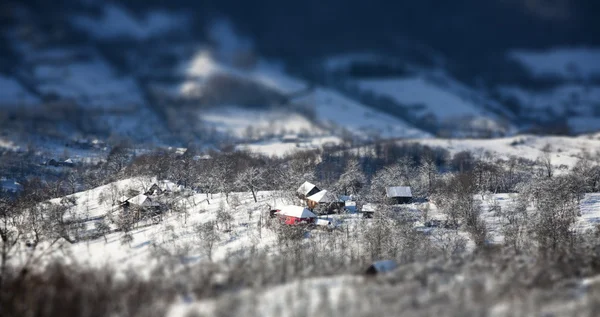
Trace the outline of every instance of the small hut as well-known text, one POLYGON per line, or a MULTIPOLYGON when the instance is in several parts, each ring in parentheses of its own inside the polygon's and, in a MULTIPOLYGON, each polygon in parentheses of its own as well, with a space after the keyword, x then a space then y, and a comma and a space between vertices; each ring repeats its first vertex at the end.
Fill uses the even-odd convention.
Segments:
POLYGON ((282 207, 278 213, 277 213, 284 223, 289 225, 308 224, 313 223, 317 216, 312 212, 306 208, 299 206, 295 206, 291 205, 282 207))
POLYGON ((307 197, 312 195, 320 191, 320 189, 315 185, 309 182, 304 182, 298 189, 297 191, 298 197, 302 199, 306 199, 307 197))
POLYGON ((387 187, 386 190, 386 195, 389 200, 394 204, 406 204, 411 202, 412 200, 412 195, 411 188, 407 186, 396 186, 392 187, 387 187))
POLYGON ((342 210, 345 204, 339 200, 335 195, 330 192, 326 190, 322 190, 306 198, 307 202, 308 208, 312 210, 319 209, 324 211, 328 213, 342 210))
POLYGON ((377 261, 373 263, 369 266, 365 272, 366 275, 371 275, 371 276, 379 274, 386 273, 390 272, 394 270, 398 267, 397 263, 393 260, 383 260, 381 261, 377 261))
POLYGON ((361 209, 364 218, 372 218, 376 210, 375 205, 374 205, 370 203, 367 203, 363 205, 361 209))

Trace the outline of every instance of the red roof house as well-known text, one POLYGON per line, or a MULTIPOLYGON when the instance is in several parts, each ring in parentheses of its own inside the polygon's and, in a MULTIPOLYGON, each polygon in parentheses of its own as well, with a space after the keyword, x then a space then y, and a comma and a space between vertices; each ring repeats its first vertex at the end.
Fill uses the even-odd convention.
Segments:
POLYGON ((313 223, 317 216, 306 208, 299 206, 295 206, 291 205, 282 207, 278 213, 279 217, 286 223, 284 224, 293 225, 302 224, 313 223))

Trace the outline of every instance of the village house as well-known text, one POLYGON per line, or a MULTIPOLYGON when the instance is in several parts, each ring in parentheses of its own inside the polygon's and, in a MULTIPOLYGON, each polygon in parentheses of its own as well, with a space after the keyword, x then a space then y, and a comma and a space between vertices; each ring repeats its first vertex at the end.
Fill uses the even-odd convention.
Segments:
POLYGON ((290 225, 309 224, 313 223, 317 216, 312 212, 306 208, 299 206, 295 206, 291 205, 289 206, 285 206, 280 208, 278 213, 277 213, 279 217, 285 224, 290 225))
POLYGON ((317 186, 307 181, 308 182, 304 182, 299 188, 298 187, 297 194, 300 199, 306 199, 306 198, 319 192, 320 190, 317 186))
POLYGON ((314 210, 318 209, 325 212, 325 213, 338 212, 343 209, 344 203, 339 200, 335 195, 330 192, 326 190, 322 190, 306 198, 307 204, 309 209, 314 211, 314 210))
POLYGON ((140 194, 130 198, 124 198, 120 199, 120 206, 123 208, 124 212, 129 213, 133 212, 137 220, 147 219, 151 219, 157 224, 161 219, 161 205, 150 197, 144 194, 140 194))
POLYGON ((367 203, 363 205, 361 209, 364 218, 372 218, 376 210, 375 205, 374 205, 370 203, 367 203))
POLYGON ((394 270, 398 267, 398 264, 393 260, 380 260, 382 261, 377 261, 373 263, 365 270, 365 274, 369 276, 373 276, 379 274, 386 273, 390 272, 394 270))
POLYGON ((125 199, 122 204, 128 207, 147 208, 155 208, 160 206, 160 204, 145 194, 140 194, 131 198, 125 199))
POLYGON ((68 159, 63 161, 59 161, 55 159, 51 159, 42 163, 42 165, 48 166, 59 167, 74 167, 75 165, 74 161, 70 158, 68 159))
POLYGON ((149 196, 155 195, 159 195, 162 193, 162 189, 157 185, 159 184, 154 183, 150 188, 149 190, 144 193, 144 195, 149 196))
POLYGON ((394 204, 406 204, 411 202, 413 197, 412 195, 411 188, 407 186, 395 186, 393 187, 387 187, 386 190, 386 197, 394 204))

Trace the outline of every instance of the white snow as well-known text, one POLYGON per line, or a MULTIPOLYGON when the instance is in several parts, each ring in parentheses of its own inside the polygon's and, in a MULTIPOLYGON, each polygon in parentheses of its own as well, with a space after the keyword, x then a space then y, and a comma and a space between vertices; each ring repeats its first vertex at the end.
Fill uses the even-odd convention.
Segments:
POLYGON ((542 77, 550 75, 559 76, 568 79, 586 78, 600 75, 600 48, 594 48, 580 47, 576 48, 559 47, 547 50, 538 51, 528 50, 515 50, 509 53, 510 58, 522 64, 534 77, 542 77))
POLYGON ((306 208, 304 207, 292 205, 287 205, 289 206, 284 206, 280 208, 279 214, 281 215, 293 217, 298 218, 316 218, 316 215, 306 208))
POLYGON ((276 139, 247 144, 242 144, 237 146, 236 149, 240 150, 244 150, 269 156, 281 157, 301 151, 317 149, 329 146, 330 145, 337 145, 343 142, 339 137, 331 136, 326 136, 324 137, 315 137, 297 142, 286 142, 276 139))
POLYGON ((303 102, 309 105, 314 105, 316 119, 333 128, 341 129, 345 129, 353 134, 365 137, 372 136, 379 136, 385 138, 408 138, 415 137, 426 138, 431 136, 429 133, 422 131, 411 126, 402 120, 380 112, 353 100, 345 96, 340 93, 330 89, 317 87, 312 94, 297 100, 299 102, 303 102))
POLYGON ((120 109, 138 106, 143 102, 140 92, 134 79, 128 76, 118 76, 109 64, 98 56, 92 59, 93 60, 60 64, 38 64, 34 70, 34 76, 39 82, 38 88, 42 93, 49 94, 54 93, 63 98, 73 99, 80 104, 97 108, 105 108, 120 109))
POLYGON ((22 185, 14 180, 15 179, 8 179, 5 177, 0 177, 0 190, 12 192, 16 192, 21 190, 22 189, 22 185))
POLYGON ((322 190, 306 198, 309 200, 319 203, 329 203, 338 202, 341 200, 332 193, 326 190, 322 190))
POLYGON ((282 136, 290 133, 295 134, 302 134, 315 136, 324 134, 326 132, 317 126, 302 115, 285 110, 259 109, 254 110, 233 106, 222 106, 222 107, 210 109, 198 113, 199 119, 208 126, 214 128, 220 132, 226 132, 235 137, 243 137, 260 138, 271 135, 282 136))
POLYGON ((26 106, 39 103, 39 99, 35 96, 28 92, 22 87, 18 81, 12 78, 0 75, 0 106, 26 106))
POLYGON ((362 52, 356 52, 354 53, 348 53, 331 56, 324 60, 323 65, 327 71, 332 72, 346 69, 354 63, 367 63, 382 62, 382 57, 376 53, 362 52))
POLYGON ((591 117, 577 116, 575 117, 570 117, 567 121, 572 133, 578 134, 583 133, 591 132, 600 130, 600 116, 596 117, 591 117))
POLYGON ((544 154, 543 149, 549 144, 552 164, 556 166, 564 165, 568 167, 573 167, 585 151, 586 152, 593 154, 600 149, 600 140, 592 139, 585 137, 534 136, 532 135, 522 135, 508 138, 486 139, 426 139, 405 141, 443 148, 454 154, 463 151, 471 151, 475 156, 483 157, 487 153, 494 154, 499 158, 507 159, 513 156, 527 159, 535 161, 544 154))
POLYGON ((160 35, 166 34, 171 32, 184 30, 188 23, 188 17, 181 13, 175 13, 159 10, 154 10, 146 12, 143 18, 137 18, 124 7, 113 3, 109 3, 104 6, 103 15, 99 18, 83 15, 72 17, 72 24, 91 35, 99 39, 131 38, 137 40, 145 40, 160 35))
MULTIPOLYGON (((157 179, 140 177, 123 180, 97 187, 93 189, 67 196, 65 198, 74 199, 75 203, 67 213, 66 218, 77 219, 95 218, 104 216, 110 211, 116 208, 116 205, 122 197, 126 196, 130 190, 134 190, 144 192, 150 188, 155 183, 157 179)), ((61 198, 51 199, 49 203, 60 204, 61 198)))
POLYGON ((600 107, 600 87, 569 84, 564 84, 547 91, 536 92, 513 86, 500 87, 499 92, 503 95, 516 98, 519 103, 524 107, 524 111, 533 111, 533 115, 544 115, 544 112, 551 112, 558 116, 562 116, 574 113, 587 116, 593 115, 594 108, 600 107))
POLYGON ((422 77, 413 77, 409 78, 387 79, 375 79, 363 80, 357 81, 360 89, 387 96, 392 98, 402 104, 410 107, 421 116, 431 114, 441 119, 449 119, 468 116, 480 116, 484 115, 481 106, 474 104, 435 84, 422 77))
MULTIPOLYGON (((323 315, 323 303, 328 303, 328 307, 335 307, 343 300, 357 297, 353 292, 354 288, 364 284, 363 277, 354 275, 339 275, 331 277, 317 277, 293 281, 266 289, 246 289, 235 295, 252 300, 243 300, 238 303, 237 310, 245 312, 251 310, 257 316, 275 316, 284 317, 307 316, 318 316, 323 315)), ((166 316, 175 317, 196 315, 205 316, 215 316, 219 312, 214 298, 190 303, 181 300, 172 305, 166 316)), ((368 311, 363 311, 361 315, 368 315, 368 311)))
MULTIPOLYGON (((384 138, 423 137, 429 137, 429 134, 411 126, 402 120, 380 112, 357 102, 331 89, 316 86, 311 92, 296 98, 291 102, 300 104, 310 109, 314 109, 316 120, 330 130, 347 131, 354 135, 362 137, 380 136, 384 138)), ((291 94, 297 92, 304 91, 308 86, 305 82, 286 74, 282 66, 276 63, 264 61, 259 61, 256 67, 248 70, 242 70, 217 62, 211 53, 206 50, 200 50, 190 61, 180 65, 179 70, 187 79, 176 90, 181 96, 198 95, 202 94, 203 85, 206 79, 217 74, 225 74, 251 80, 263 84, 284 94, 291 94)), ((228 126, 227 121, 222 124, 228 126)))
POLYGON ((583 230, 588 229, 593 229, 600 224, 600 193, 589 193, 584 195, 584 199, 580 203, 580 211, 581 215, 578 222, 576 224, 576 228, 583 230))
MULTIPOLYGON (((126 271, 132 269, 142 276, 149 273, 157 262, 156 257, 160 250, 167 250, 172 253, 169 257, 175 257, 180 265, 193 264, 207 259, 203 251, 199 249, 200 241, 195 229, 197 225, 215 220, 220 205, 224 205, 233 217, 231 231, 223 231, 223 222, 218 232, 220 239, 213 251, 213 260, 218 261, 223 260, 231 254, 248 251, 253 246, 266 250, 275 244, 276 233, 271 230, 259 227, 258 222, 261 218, 260 214, 268 210, 266 203, 279 200, 280 195, 275 192, 257 192, 259 203, 254 203, 251 193, 230 193, 229 198, 236 197, 240 204, 232 206, 226 203, 224 195, 218 194, 210 195, 208 200, 206 194, 195 194, 191 192, 182 192, 165 197, 186 210, 188 214, 167 213, 160 224, 139 223, 131 232, 134 241, 125 244, 121 243, 122 232, 114 232, 106 235, 107 243, 103 238, 79 242, 69 246, 67 253, 72 255, 74 261, 95 267, 113 267, 119 271, 126 271)), ((93 231, 95 222, 100 218, 110 214, 116 218, 121 209, 107 202, 99 204, 98 199, 102 194, 110 196, 115 187, 121 189, 129 188, 144 191, 153 183, 151 179, 142 179, 137 178, 120 181, 73 195, 78 203, 73 208, 77 211, 69 214, 75 217, 70 219, 84 219, 88 231, 93 231)), ((59 203, 61 199, 55 199, 52 203, 59 203)), ((105 221, 111 223, 108 216, 105 221)))
POLYGON ((19 146, 14 144, 15 143, 10 140, 4 139, 0 137, 0 149, 14 150, 18 150, 19 148, 19 146))

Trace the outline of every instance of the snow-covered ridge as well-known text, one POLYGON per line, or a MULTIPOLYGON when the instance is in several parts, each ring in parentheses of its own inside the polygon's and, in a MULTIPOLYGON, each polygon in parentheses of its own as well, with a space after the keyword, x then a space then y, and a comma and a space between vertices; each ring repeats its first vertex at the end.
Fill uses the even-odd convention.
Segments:
POLYGON ((192 60, 181 65, 179 69, 188 79, 177 89, 182 96, 193 93, 201 93, 207 79, 218 74, 232 76, 241 78, 262 84, 284 95, 305 92, 300 96, 291 100, 291 104, 299 104, 314 111, 316 122, 334 131, 344 129, 351 133, 363 137, 377 135, 386 138, 419 137, 429 137, 429 134, 411 126, 402 120, 373 109, 329 88, 321 87, 314 87, 308 90, 308 84, 300 79, 287 75, 279 64, 263 61, 259 61, 253 68, 242 70, 218 62, 210 52, 200 50, 192 60))
POLYGON ((553 165, 558 166, 564 165, 568 167, 572 167, 587 153, 593 155, 600 150, 600 140, 587 137, 569 137, 547 136, 520 135, 515 137, 491 139, 432 139, 401 141, 419 143, 425 145, 444 148, 452 154, 464 151, 472 152, 476 157, 483 157, 487 152, 500 158, 507 159, 511 157, 523 158, 534 161, 541 157, 546 153, 550 153, 550 158, 553 165))
POLYGON ((94 17, 86 15, 76 16, 72 18, 72 24, 96 38, 103 40, 119 38, 128 38, 138 40, 145 40, 158 35, 162 35, 171 32, 184 30, 189 22, 187 17, 181 13, 172 13, 160 10, 153 10, 148 12, 141 18, 137 18, 124 7, 113 3, 109 3, 103 6, 103 13, 101 17, 94 17))
POLYGON ((7 77, 0 75, 0 107, 5 106, 18 106, 20 107, 34 105, 39 103, 39 99, 35 96, 25 90, 19 82, 13 78, 7 77))
POLYGON ((569 79, 588 78, 594 76, 600 76, 600 49, 596 48, 587 48, 583 47, 575 48, 568 48, 556 48, 543 51, 523 50, 515 50, 509 53, 510 58, 522 64, 534 77, 555 76, 559 76, 563 78, 569 79))

